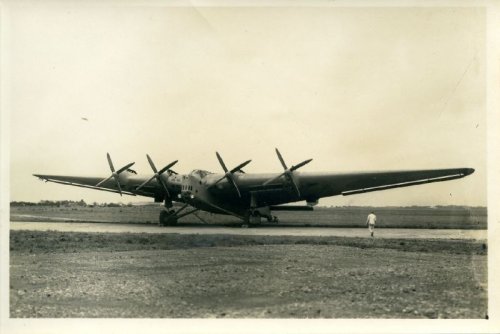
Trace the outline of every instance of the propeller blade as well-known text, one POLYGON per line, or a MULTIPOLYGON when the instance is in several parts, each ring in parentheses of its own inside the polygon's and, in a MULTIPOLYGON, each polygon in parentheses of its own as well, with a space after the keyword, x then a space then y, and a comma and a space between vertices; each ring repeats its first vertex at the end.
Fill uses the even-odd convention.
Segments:
POLYGON ((151 178, 144 182, 135 189, 138 190, 140 189, 147 184, 157 176, 155 175, 154 174, 151 178))
POLYGON ((263 183, 263 185, 266 185, 278 180, 279 179, 287 173, 284 173, 286 172, 282 173, 276 177, 273 178, 263 183))
POLYGON ((132 162, 121 168, 115 173, 118 174, 119 174, 128 169, 133 165, 136 163, 134 162, 132 162))
POLYGON ((111 176, 113 176, 116 182, 116 184, 118 188, 120 194, 122 197, 122 191, 119 180, 119 176, 118 173, 115 173, 111 176))
POLYGON ((294 189, 298 196, 299 198, 300 196, 300 192, 298 187, 292 175, 289 175, 289 179, 291 183, 292 184, 294 189))
POLYGON ((238 195, 241 199, 241 194, 239 189, 235 181, 232 176, 232 174, 227 174, 227 177, 229 181, 233 186, 236 190, 238 194, 238 195))
POLYGON ((107 157, 108 163, 112 172, 114 173, 115 171, 111 158, 109 153, 107 153, 107 157))
POLYGON ((104 179, 97 184, 96 183, 96 187, 98 187, 112 178, 113 178, 113 175, 112 175, 109 177, 104 179))
POLYGON ((226 175, 224 175, 224 176, 217 180, 214 184, 215 186, 217 184, 226 178, 226 175))
POLYGON ((291 167, 290 170, 291 171, 297 170, 299 168, 311 162, 314 159, 310 159, 306 160, 296 165, 291 167))
POLYGON ((284 161, 283 157, 282 156, 277 148, 275 148, 278 158, 280 161, 284 169, 286 170, 288 169, 285 162, 284 161))
POLYGON ((240 170, 251 162, 253 160, 247 160, 231 170, 230 173, 233 173, 239 170, 240 170))
POLYGON ((151 167, 155 174, 156 172, 157 174, 157 170, 152 160, 148 154, 146 154, 148 161, 151 167))
POLYGON ((163 187, 165 191, 168 198, 170 198, 170 194, 166 185, 161 177, 161 173, 160 175, 155 175, 158 181, 163 187))
POLYGON ((119 180, 119 174, 128 169, 133 165, 136 163, 134 162, 130 163, 121 168, 117 171, 116 172, 109 153, 107 153, 107 157, 108 163, 112 172, 111 176, 99 182, 96 186, 97 187, 101 186, 104 183, 113 178, 114 178, 118 189, 121 196, 122 196, 122 189, 119 180))
POLYGON ((162 174, 166 171, 170 169, 170 167, 174 166, 178 161, 179 160, 176 160, 172 162, 163 168, 158 172, 156 173, 160 175, 162 174))
POLYGON ((213 184, 214 186, 220 182, 225 179, 227 179, 230 184, 235 188, 237 192, 239 197, 241 197, 241 194, 237 185, 231 173, 229 172, 224 175, 224 176, 219 179, 213 184))
MULTIPOLYGON (((155 174, 154 174, 152 178, 147 181, 139 186, 140 187, 136 188, 137 190, 149 182, 153 179, 156 178, 157 180, 161 185, 165 191, 167 197, 171 197, 170 196, 167 186, 164 181, 161 177, 162 174, 168 170, 179 161, 177 160, 176 160, 172 162, 163 168, 159 171, 157 170, 151 157, 147 154, 146 155, 149 163, 151 167, 155 174)), ((176 174, 178 174, 173 171, 170 171, 176 174)))
POLYGON ((218 152, 216 152, 216 155, 218 160, 222 167, 225 173, 226 172, 227 174, 228 170, 225 164, 224 163, 224 162, 218 152))
POLYGON ((299 163, 300 164, 294 165, 293 165, 289 168, 287 168, 287 166, 281 154, 277 148, 275 148, 279 160, 283 167, 285 171, 281 174, 263 183, 263 185, 266 185, 276 181, 282 177, 283 176, 285 176, 287 180, 291 184, 295 191, 298 196, 300 197, 300 192, 297 184, 293 176, 293 172, 298 169, 311 162, 314 159, 308 159, 299 163))
POLYGON ((215 185, 222 181, 222 180, 226 178, 231 185, 235 188, 237 192, 239 197, 241 198, 241 193, 239 189, 233 176, 233 173, 240 170, 251 162, 251 160, 248 160, 240 164, 234 168, 229 171, 226 166, 222 158, 218 152, 216 152, 216 154, 217 158, 223 169, 225 173, 225 175, 216 181, 213 185, 215 185))

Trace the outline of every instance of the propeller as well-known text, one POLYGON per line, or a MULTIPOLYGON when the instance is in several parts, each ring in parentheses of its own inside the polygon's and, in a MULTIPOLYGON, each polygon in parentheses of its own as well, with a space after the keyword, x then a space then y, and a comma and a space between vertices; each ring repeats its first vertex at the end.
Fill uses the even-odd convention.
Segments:
POLYGON ((119 174, 128 169, 133 165, 136 163, 134 162, 130 163, 121 168, 116 171, 115 170, 110 156, 108 152, 107 154, 107 158, 110 168, 112 172, 111 176, 105 179, 104 179, 97 184, 96 183, 96 187, 98 187, 109 180, 113 178, 115 181, 119 191, 119 192, 122 197, 122 191, 119 180, 119 174))
POLYGON ((241 198, 241 194, 239 189, 234 179, 233 174, 238 171, 242 171, 240 170, 251 162, 251 160, 248 160, 240 164, 234 168, 230 170, 228 170, 222 158, 217 151, 216 154, 217 158, 223 169, 225 173, 225 175, 215 182, 214 185, 218 184, 220 182, 225 179, 227 179, 230 184, 235 188, 237 192, 239 197, 241 198))
POLYGON ((170 163, 158 171, 155 166, 151 158, 147 153, 146 155, 149 163, 151 167, 155 174, 149 179, 147 180, 136 188, 136 191, 140 189, 151 181, 156 178, 156 179, 162 186, 166 193, 169 198, 171 196, 170 195, 167 187, 164 181, 161 177, 161 175, 167 171, 179 161, 177 160, 176 160, 170 163))
POLYGON ((294 188, 295 191, 300 198, 300 192, 296 183, 293 177, 293 172, 298 169, 302 167, 312 161, 314 159, 308 159, 299 163, 300 164, 294 165, 292 165, 289 169, 287 166, 281 154, 277 148, 275 148, 278 157, 284 169, 284 172, 277 176, 263 183, 265 185, 269 184, 279 179, 283 176, 291 183, 294 188))

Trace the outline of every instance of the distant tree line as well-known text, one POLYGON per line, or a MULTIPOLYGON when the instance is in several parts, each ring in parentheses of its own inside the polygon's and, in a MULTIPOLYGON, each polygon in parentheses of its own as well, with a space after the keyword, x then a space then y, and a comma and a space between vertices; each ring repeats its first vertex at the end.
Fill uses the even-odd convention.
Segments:
MULTIPOLYGON (((95 202, 91 203, 86 203, 83 199, 79 201, 63 200, 56 201, 46 200, 42 200, 38 202, 14 201, 9 202, 11 207, 39 206, 62 207, 130 207, 134 205, 131 203, 125 204, 120 202, 118 203, 99 203, 95 202)), ((387 210, 404 208, 405 209, 469 209, 474 208, 481 209, 486 208, 481 206, 471 206, 449 205, 423 206, 388 206, 384 207, 362 206, 325 206, 317 205, 314 210, 345 209, 350 210, 359 209, 383 211, 387 210)), ((147 205, 146 203, 141 205, 147 205)))
POLYGON ((63 200, 58 200, 54 201, 50 200, 42 200, 38 202, 15 201, 11 201, 10 204, 11 207, 39 206, 60 207, 115 207, 132 206, 131 202, 127 204, 119 203, 99 203, 95 202, 87 204, 83 199, 79 201, 63 200))
POLYGON ((87 206, 86 202, 83 199, 79 201, 64 200, 56 201, 46 200, 42 200, 37 203, 36 202, 16 201, 14 201, 10 202, 10 206, 14 207, 17 206, 50 206, 54 207, 67 206, 80 206, 85 207, 87 206))

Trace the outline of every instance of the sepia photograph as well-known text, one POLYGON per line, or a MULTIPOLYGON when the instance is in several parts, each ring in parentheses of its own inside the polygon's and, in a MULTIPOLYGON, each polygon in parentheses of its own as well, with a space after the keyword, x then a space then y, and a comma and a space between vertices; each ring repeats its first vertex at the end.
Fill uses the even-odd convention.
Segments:
POLYGON ((0 328, 6 333, 163 331, 197 333, 462 332, 494 333, 499 327, 495 295, 494 243, 498 241, 496 195, 498 113, 490 111, 496 107, 498 80, 490 81, 498 66, 497 10, 483 2, 396 2, 258 1, 29 1, 2 1, 1 14, 1 164, 1 237, 2 259, 0 328))

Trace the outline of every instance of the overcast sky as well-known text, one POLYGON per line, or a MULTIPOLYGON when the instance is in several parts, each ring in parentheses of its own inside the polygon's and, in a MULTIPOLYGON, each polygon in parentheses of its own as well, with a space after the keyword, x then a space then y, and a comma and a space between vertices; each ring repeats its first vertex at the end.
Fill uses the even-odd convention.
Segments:
POLYGON ((321 199, 322 205, 486 205, 485 11, 475 8, 344 8, 329 7, 239 8, 109 6, 76 2, 43 6, 26 3, 9 5, 5 27, 9 79, 11 200, 67 199, 91 201, 147 201, 147 198, 125 196, 41 182, 32 173, 108 176, 107 151, 117 167, 135 160, 138 173, 151 173, 144 154, 149 153, 159 167, 178 159, 177 172, 185 173, 198 168, 221 172, 214 151, 219 151, 229 167, 253 158, 245 172, 278 172, 282 169, 273 149, 278 147, 289 165, 313 157, 303 171, 354 171, 472 167, 477 173, 463 179, 441 183, 352 196, 321 199))

